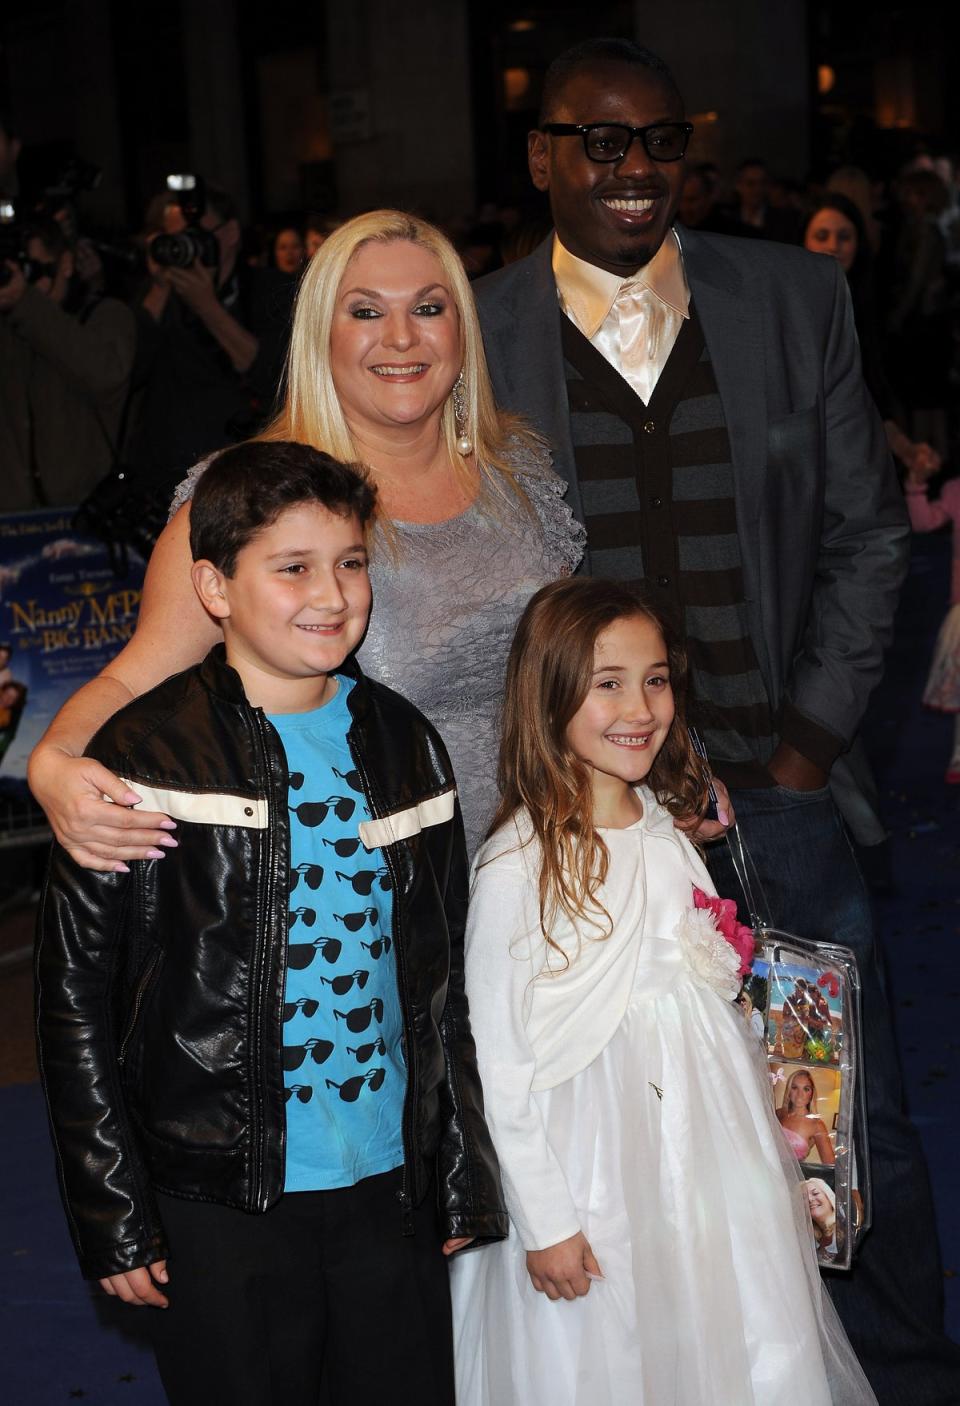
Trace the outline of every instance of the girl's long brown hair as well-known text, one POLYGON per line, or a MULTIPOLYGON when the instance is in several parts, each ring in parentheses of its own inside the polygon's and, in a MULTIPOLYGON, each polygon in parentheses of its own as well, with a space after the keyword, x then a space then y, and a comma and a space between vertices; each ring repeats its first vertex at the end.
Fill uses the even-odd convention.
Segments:
POLYGON ((706 805, 706 788, 702 766, 691 746, 684 715, 687 680, 686 653, 668 619, 637 590, 617 582, 577 577, 551 583, 532 596, 519 622, 508 660, 498 778, 501 800, 491 826, 491 834, 519 811, 526 810, 543 855, 539 881, 540 925, 547 944, 560 950, 549 930, 560 910, 575 923, 587 920, 603 938, 609 935, 609 918, 597 896, 610 864, 607 847, 595 828, 589 767, 574 754, 566 739, 566 729, 586 697, 594 670, 594 650, 599 635, 617 620, 643 615, 658 628, 666 645, 676 712, 674 722, 644 782, 677 820, 699 817, 706 805))

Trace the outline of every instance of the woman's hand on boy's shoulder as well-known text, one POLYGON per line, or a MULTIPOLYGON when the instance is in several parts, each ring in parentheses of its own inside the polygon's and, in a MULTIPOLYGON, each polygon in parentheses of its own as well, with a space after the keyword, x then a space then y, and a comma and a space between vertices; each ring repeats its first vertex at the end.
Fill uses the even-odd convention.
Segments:
POLYGON ((603 1278, 602 1271, 583 1232, 578 1232, 573 1236, 543 1250, 527 1252, 526 1261, 529 1275, 535 1289, 554 1301, 561 1299, 572 1300, 588 1293, 592 1281, 603 1278))
POLYGON ((156 1285, 168 1283, 168 1277, 165 1259, 146 1266, 100 1279, 100 1285, 108 1295, 115 1296, 134 1306, 152 1306, 160 1308, 168 1308, 168 1300, 156 1285))

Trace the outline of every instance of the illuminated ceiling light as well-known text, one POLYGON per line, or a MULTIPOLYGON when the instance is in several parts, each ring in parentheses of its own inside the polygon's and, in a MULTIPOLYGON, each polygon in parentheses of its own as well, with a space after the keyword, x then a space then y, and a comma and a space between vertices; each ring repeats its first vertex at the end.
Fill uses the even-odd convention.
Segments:
POLYGON ((536 28, 536 22, 529 19, 521 19, 510 22, 508 27, 511 32, 519 33, 528 32, 536 28))
POLYGON ((506 68, 503 75, 505 96, 508 106, 517 104, 523 99, 530 89, 530 74, 528 69, 521 67, 506 68))
POLYGON ((817 75, 817 81, 818 91, 821 95, 825 95, 832 91, 835 85, 836 77, 834 69, 829 64, 822 64, 818 66, 817 75))

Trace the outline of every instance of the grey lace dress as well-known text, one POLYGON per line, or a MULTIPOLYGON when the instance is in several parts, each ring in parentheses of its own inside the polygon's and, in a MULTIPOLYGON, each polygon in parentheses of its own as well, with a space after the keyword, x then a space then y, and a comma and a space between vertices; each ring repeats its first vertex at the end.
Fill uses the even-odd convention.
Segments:
MULTIPOLYGON (((374 598, 370 626, 357 656, 365 672, 410 699, 438 729, 446 744, 454 767, 471 858, 486 832, 497 802, 496 776, 500 709, 507 656, 519 616, 531 595, 545 583, 575 571, 583 553, 586 534, 562 499, 567 486, 550 468, 548 454, 517 445, 511 454, 513 467, 529 508, 505 485, 488 482, 472 506, 449 520, 427 524, 395 522, 396 544, 391 548, 375 530, 370 572, 374 598)), ((188 500, 208 460, 196 466, 177 490, 171 512, 188 500)))

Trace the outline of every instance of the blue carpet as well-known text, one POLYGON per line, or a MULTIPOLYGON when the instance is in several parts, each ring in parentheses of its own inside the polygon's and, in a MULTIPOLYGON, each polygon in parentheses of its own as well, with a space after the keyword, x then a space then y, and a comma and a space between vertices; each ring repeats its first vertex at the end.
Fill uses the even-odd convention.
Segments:
MULTIPOLYGON (((947 601, 949 545, 943 538, 918 538, 885 681, 870 710, 865 735, 877 772, 892 840, 884 852, 870 854, 870 870, 878 889, 878 922, 887 953, 909 1102, 927 1151, 935 1191, 946 1270, 948 1327, 960 1339, 960 1161, 956 1131, 957 1088, 960 1083, 960 889, 960 788, 947 789, 941 781, 950 749, 951 721, 923 711, 919 701, 933 640, 947 601)), ((79 1278, 57 1195, 52 1156, 38 1085, 18 1085, 0 1089, 0 1122, 7 1132, 7 1154, 0 1162, 0 1312, 3 1324, 2 1400, 10 1406, 57 1406, 75 1399, 92 1406, 163 1406, 164 1400, 149 1353, 140 1336, 142 1310, 131 1310, 97 1294, 79 1278)))
POLYGON ((158 1381, 152 1355, 138 1334, 139 1318, 149 1310, 127 1308, 96 1292, 80 1278, 59 1200, 50 1141, 39 1084, 9 1086, 0 1090, 0 1119, 5 1130, 5 1155, 0 1166, 0 1314, 3 1355, 1 1398, 7 1406, 56 1406, 78 1400, 89 1406, 164 1406, 166 1399, 158 1381))
POLYGON ((901 600, 894 645, 888 659, 885 678, 870 710, 863 733, 880 786, 885 820, 891 831, 888 871, 875 876, 887 882, 876 894, 878 923, 885 950, 909 1107, 927 1152, 937 1209, 944 1263, 948 1332, 960 1341, 960 1139, 956 1130, 960 1087, 960 787, 947 787, 943 780, 953 738, 953 719, 926 710, 920 701, 936 633, 948 605, 951 545, 947 535, 914 537, 912 566, 901 600))

